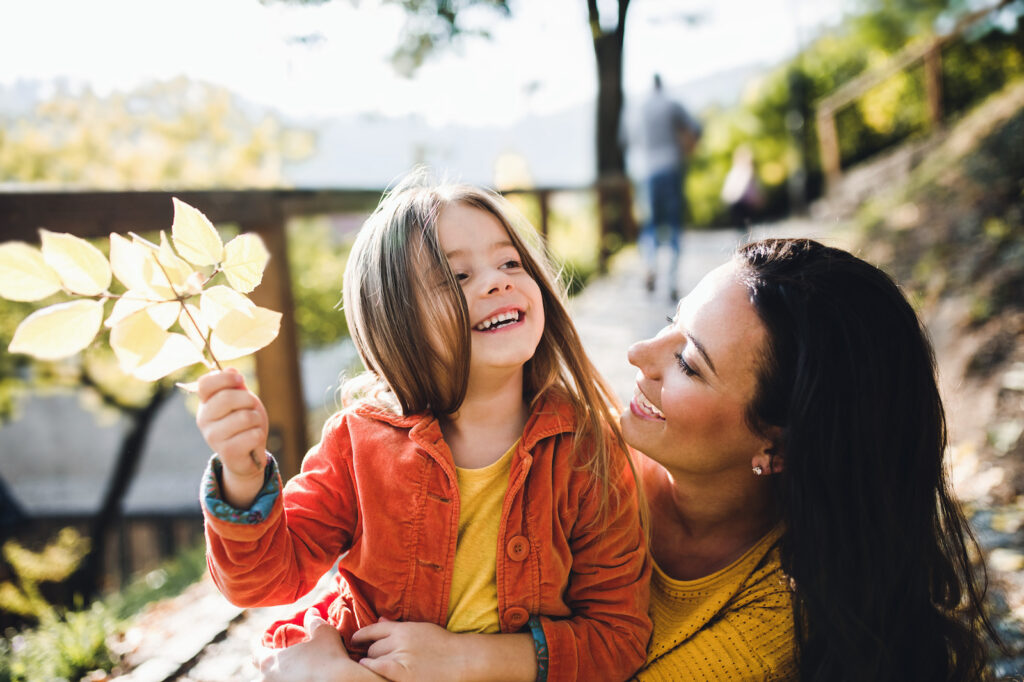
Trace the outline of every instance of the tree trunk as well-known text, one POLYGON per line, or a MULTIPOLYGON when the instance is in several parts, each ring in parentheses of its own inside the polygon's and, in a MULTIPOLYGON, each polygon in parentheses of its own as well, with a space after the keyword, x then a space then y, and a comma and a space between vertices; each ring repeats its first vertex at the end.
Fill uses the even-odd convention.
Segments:
POLYGON ((623 102, 622 63, 625 23, 629 0, 619 0, 616 27, 609 31, 602 30, 596 0, 587 0, 597 68, 598 84, 596 119, 596 136, 597 186, 600 223, 599 268, 602 273, 606 270, 608 256, 619 248, 624 242, 635 238, 636 227, 632 211, 631 191, 625 168, 625 156, 620 137, 623 102))
POLYGON ((172 393, 172 387, 165 383, 158 383, 150 400, 145 406, 125 412, 130 420, 130 426, 121 443, 115 466, 99 510, 92 520, 90 531, 90 551, 71 580, 75 591, 88 601, 98 594, 102 583, 108 533, 121 518, 123 511, 123 501, 137 470, 153 422, 159 409, 172 393))

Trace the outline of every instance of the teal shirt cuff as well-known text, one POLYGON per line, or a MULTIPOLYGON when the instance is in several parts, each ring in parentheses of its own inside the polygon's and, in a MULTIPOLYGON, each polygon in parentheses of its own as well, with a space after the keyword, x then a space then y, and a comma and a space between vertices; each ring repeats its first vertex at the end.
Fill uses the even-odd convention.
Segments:
POLYGON ((212 516, 225 522, 251 525, 260 523, 268 518, 281 492, 281 484, 276 460, 267 452, 264 484, 251 506, 247 509, 241 510, 231 506, 223 499, 221 481, 223 465, 217 454, 211 457, 203 477, 201 498, 206 511, 212 516))

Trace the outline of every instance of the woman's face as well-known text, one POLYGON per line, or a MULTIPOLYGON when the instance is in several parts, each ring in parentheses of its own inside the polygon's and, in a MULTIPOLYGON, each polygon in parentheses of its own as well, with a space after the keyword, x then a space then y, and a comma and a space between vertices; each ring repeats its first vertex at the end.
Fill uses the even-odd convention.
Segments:
POLYGON ((634 397, 620 421, 625 439, 629 444, 670 469, 695 474, 711 474, 742 467, 749 472, 751 459, 770 444, 750 429, 745 418, 746 409, 755 394, 758 362, 767 333, 749 299, 746 287, 737 280, 735 266, 731 261, 708 274, 689 295, 680 301, 675 318, 654 338, 634 344, 628 351, 629 361, 639 369, 634 397))

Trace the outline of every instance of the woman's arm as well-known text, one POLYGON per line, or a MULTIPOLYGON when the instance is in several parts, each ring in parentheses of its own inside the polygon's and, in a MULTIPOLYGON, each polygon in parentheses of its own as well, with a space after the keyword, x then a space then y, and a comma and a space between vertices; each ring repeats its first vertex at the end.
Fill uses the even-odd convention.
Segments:
POLYGON ((255 652, 254 661, 261 673, 256 682, 377 682, 383 679, 369 669, 351 660, 336 630, 320 617, 315 608, 305 612, 304 625, 309 639, 287 648, 277 649, 261 647, 255 652))

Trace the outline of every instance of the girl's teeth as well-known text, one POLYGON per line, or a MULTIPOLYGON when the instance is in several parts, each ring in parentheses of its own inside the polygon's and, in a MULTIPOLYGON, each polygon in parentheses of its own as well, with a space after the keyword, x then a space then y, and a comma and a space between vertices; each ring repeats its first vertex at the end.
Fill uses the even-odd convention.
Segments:
POLYGON ((519 317, 519 313, 514 311, 512 312, 502 313, 480 323, 475 328, 479 330, 484 331, 501 322, 512 320, 518 321, 519 317))

